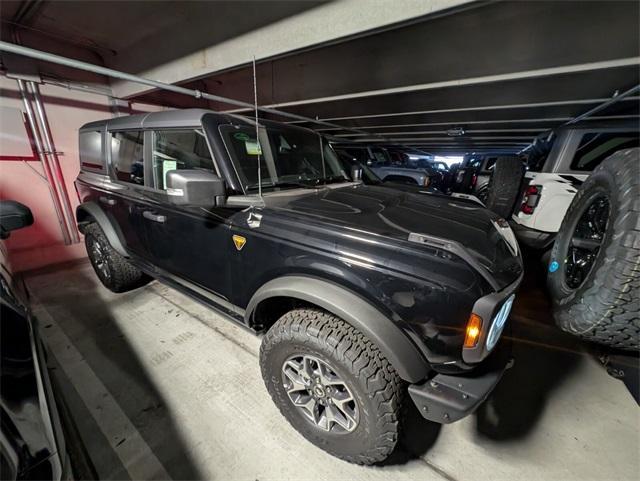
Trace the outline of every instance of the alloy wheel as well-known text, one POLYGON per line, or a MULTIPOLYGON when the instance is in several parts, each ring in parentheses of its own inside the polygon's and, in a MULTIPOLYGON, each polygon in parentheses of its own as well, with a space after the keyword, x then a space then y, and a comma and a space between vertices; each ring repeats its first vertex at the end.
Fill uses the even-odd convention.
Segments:
POLYGON ((356 429, 358 424, 359 414, 358 406, 348 386, 328 363, 318 357, 307 354, 300 354, 289 357, 282 366, 282 374, 283 384, 290 400, 305 418, 321 430, 336 433, 349 433, 356 429))
POLYGON ((110 279, 111 275, 108 264, 108 260, 104 249, 98 240, 92 237, 91 236, 90 243, 90 248, 92 260, 94 265, 96 269, 102 276, 106 280, 110 279))
POLYGON ((576 224, 570 240, 565 261, 565 284, 572 290, 578 289, 586 280, 594 265, 604 240, 610 215, 610 203, 606 196, 602 195, 595 198, 584 211, 576 224))

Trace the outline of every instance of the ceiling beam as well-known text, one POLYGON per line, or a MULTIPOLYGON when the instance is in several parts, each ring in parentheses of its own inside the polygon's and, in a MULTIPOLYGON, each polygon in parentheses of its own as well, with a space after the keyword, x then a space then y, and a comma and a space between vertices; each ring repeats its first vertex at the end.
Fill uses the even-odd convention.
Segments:
MULTIPOLYGON (((522 128, 520 129, 472 129, 470 130, 464 129, 464 134, 479 133, 493 133, 526 132, 540 132, 548 129, 542 128, 522 128)), ((410 131, 388 132, 381 133, 386 136, 401 135, 420 135, 443 134, 448 134, 449 130, 433 130, 429 131, 410 131)), ((371 134, 365 133, 352 133, 350 134, 331 134, 337 137, 349 138, 366 136, 371 134)), ((381 132, 374 132, 378 134, 381 132)))
MULTIPOLYGON (((640 65, 640 57, 628 57, 618 59, 538 69, 468 78, 457 79, 413 85, 350 93, 346 94, 270 104, 266 108, 282 108, 312 104, 372 97, 377 96, 439 89, 517 80, 545 77, 607 69, 640 65)), ((247 109, 234 109, 226 112, 231 113, 244 113, 247 109)))
MULTIPOLYGON (((559 106, 599 104, 610 100, 610 98, 595 98, 593 99, 580 99, 542 102, 515 104, 494 105, 470 107, 464 107, 444 109, 437 109, 418 111, 410 111, 352 116, 335 117, 319 119, 325 121, 350 120, 376 118, 384 118, 388 117, 433 114, 476 111, 499 110, 505 110, 525 108, 535 108, 559 106)), ((621 101, 639 101, 640 97, 627 97, 621 101)), ((301 123, 293 121, 289 123, 301 123)))
MULTIPOLYGON (((361 130, 371 130, 387 128, 442 126, 470 125, 481 124, 495 124, 528 123, 565 122, 571 120, 573 117, 552 117, 548 118, 536 118, 516 119, 494 120, 453 121, 441 122, 418 123, 406 124, 393 124, 369 126, 357 126, 361 130)), ((593 116, 583 120, 609 120, 616 119, 637 118, 637 115, 612 115, 610 116, 593 116)), ((320 131, 325 131, 340 130, 337 128, 327 128, 314 129, 320 131)))

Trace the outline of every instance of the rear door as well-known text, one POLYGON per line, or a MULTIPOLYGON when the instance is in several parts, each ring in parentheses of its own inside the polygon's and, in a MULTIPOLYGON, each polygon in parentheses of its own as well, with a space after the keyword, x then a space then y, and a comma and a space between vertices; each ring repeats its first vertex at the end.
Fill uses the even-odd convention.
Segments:
POLYGON ((145 171, 144 156, 144 132, 140 130, 124 130, 107 132, 110 179, 105 186, 107 191, 100 195, 99 200, 101 206, 110 217, 115 220, 124 240, 127 250, 141 257, 147 258, 145 250, 146 241, 142 220, 142 211, 140 203, 144 202, 145 184, 148 176, 145 171))
POLYGON ((213 300, 223 305, 231 298, 231 289, 229 281, 229 255, 233 246, 228 219, 234 211, 213 205, 213 195, 211 205, 206 207, 186 206, 176 206, 169 203, 165 183, 167 173, 173 170, 200 169, 218 173, 208 147, 204 134, 199 128, 155 130, 147 132, 149 167, 150 176, 147 197, 152 203, 143 208, 141 221, 146 233, 146 249, 154 265, 177 277, 176 281, 184 280, 204 288, 213 300))

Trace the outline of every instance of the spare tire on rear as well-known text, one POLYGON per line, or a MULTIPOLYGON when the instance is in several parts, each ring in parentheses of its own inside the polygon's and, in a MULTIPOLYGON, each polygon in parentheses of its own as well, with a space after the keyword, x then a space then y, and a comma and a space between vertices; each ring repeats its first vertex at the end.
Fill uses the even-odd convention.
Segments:
POLYGON ((553 303, 553 312, 557 324, 561 329, 590 341, 620 349, 635 350, 640 349, 640 149, 636 148, 616 152, 597 167, 581 187, 572 202, 564 218, 552 250, 547 277, 548 287, 553 303))
POLYGON ((521 160, 516 157, 499 157, 496 161, 491 177, 488 184, 485 204, 488 209, 506 219, 510 219, 519 193, 524 173, 524 166, 521 160))

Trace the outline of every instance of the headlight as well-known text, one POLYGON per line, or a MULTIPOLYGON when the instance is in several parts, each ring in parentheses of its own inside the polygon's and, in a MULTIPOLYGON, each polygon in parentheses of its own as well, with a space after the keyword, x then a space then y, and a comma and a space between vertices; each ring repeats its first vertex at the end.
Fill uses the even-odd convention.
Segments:
POLYGON ((511 310, 515 298, 515 294, 512 294, 502 306, 494 317, 494 318, 487 336, 486 345, 488 351, 492 350, 497 343, 503 330, 511 310))

